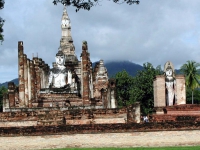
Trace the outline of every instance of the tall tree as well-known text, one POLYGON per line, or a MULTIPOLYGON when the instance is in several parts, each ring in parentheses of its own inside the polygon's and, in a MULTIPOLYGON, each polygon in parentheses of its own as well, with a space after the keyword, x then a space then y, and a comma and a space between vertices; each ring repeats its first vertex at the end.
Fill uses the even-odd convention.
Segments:
POLYGON ((154 108, 154 104, 153 81, 157 74, 158 75, 163 74, 163 72, 161 68, 161 66, 154 68, 152 64, 147 62, 143 64, 144 69, 140 71, 139 70, 137 74, 134 78, 133 86, 131 90, 130 99, 134 100, 132 101, 136 101, 140 102, 141 110, 141 112, 145 115, 146 115, 152 112, 153 108, 154 108))
POLYGON ((192 90, 192 104, 194 103, 193 96, 194 89, 195 89, 199 87, 200 87, 200 82, 199 84, 200 76, 198 72, 198 70, 200 66, 200 64, 195 62, 196 61, 187 61, 187 63, 183 64, 181 67, 181 72, 185 75, 186 79, 186 86, 192 90))
MULTIPOLYGON (((4 40, 3 35, 3 33, 2 35, 3 31, 3 27, 4 21, 0 16, 0 41, 3 42, 3 38, 4 40)), ((4 0, 0 0, 0 9, 3 9, 4 7, 4 2, 5 4, 4 0)))
POLYGON ((133 83, 133 77, 128 74, 124 69, 123 71, 119 72, 115 75, 116 83, 116 97, 118 101, 118 105, 119 107, 126 106, 132 103, 134 103, 134 100, 133 102, 131 98, 130 100, 131 87, 132 89, 133 83))
MULTIPOLYGON (((200 104, 200 89, 196 88, 195 90, 194 88, 193 94, 194 92, 193 97, 193 102, 196 104, 200 104)), ((187 88, 186 91, 186 103, 188 103, 188 104, 192 103, 192 90, 189 88, 187 88)))
MULTIPOLYGON (((62 4, 67 6, 71 5, 75 7, 77 12, 79 10, 81 9, 90 10, 91 8, 92 7, 98 5, 100 5, 98 4, 102 1, 100 0, 53 0, 54 5, 57 5, 57 3, 62 3, 62 4)), ((116 3, 120 4, 125 3, 129 5, 135 4, 139 4, 139 0, 111 0, 115 3, 116 3)))

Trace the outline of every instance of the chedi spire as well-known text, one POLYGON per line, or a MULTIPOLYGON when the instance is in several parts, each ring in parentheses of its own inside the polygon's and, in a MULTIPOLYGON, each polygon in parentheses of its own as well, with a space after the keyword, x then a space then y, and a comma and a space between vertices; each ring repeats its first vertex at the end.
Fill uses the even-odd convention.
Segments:
POLYGON ((67 12, 66 6, 64 6, 63 13, 61 21, 61 25, 62 37, 61 37, 59 50, 63 50, 61 51, 66 55, 75 55, 75 49, 73 44, 73 40, 71 34, 71 23, 68 15, 67 12))

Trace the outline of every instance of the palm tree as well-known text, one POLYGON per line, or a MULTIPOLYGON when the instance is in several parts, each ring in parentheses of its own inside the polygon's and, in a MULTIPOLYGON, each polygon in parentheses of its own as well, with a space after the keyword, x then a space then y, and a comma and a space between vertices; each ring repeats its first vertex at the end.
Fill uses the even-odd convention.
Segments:
POLYGON ((187 61, 187 63, 182 65, 181 68, 181 72, 183 72, 186 78, 186 86, 192 90, 192 104, 194 103, 193 100, 193 93, 194 89, 200 87, 200 83, 199 82, 200 76, 197 69, 200 67, 200 64, 195 62, 196 61, 187 61))

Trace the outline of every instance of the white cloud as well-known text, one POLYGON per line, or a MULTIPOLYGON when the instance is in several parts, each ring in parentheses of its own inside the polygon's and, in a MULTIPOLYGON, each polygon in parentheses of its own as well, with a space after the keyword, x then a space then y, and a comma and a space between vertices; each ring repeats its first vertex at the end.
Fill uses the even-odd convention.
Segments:
MULTIPOLYGON (((79 59, 81 51, 82 40, 87 40, 92 62, 99 59, 110 60, 129 60, 142 65, 144 62, 151 62, 154 66, 161 65, 163 66, 166 61, 170 60, 177 69, 188 60, 194 60, 199 62, 200 54, 200 19, 199 0, 194 0, 190 2, 183 0, 176 1, 172 0, 163 1, 157 0, 147 0, 149 1, 140 0, 140 4, 130 6, 125 4, 119 5, 109 1, 102 1, 101 6, 94 7, 89 11, 81 10, 76 13, 73 7, 68 7, 68 13, 71 20, 72 28, 72 35, 76 49, 76 53, 79 59)), ((0 82, 8 81, 14 78, 13 75, 17 75, 17 41, 24 41, 24 51, 31 59, 33 53, 38 55, 50 65, 54 61, 54 57, 58 49, 61 35, 60 24, 63 6, 61 5, 54 6, 51 0, 30 1, 16 0, 6 0, 5 7, 2 11, 2 16, 6 21, 4 27, 5 42, 0 47, 0 82), (5 68, 10 68, 8 73, 6 72, 5 68), (6 74, 10 74, 6 77, 1 75, 6 74)))

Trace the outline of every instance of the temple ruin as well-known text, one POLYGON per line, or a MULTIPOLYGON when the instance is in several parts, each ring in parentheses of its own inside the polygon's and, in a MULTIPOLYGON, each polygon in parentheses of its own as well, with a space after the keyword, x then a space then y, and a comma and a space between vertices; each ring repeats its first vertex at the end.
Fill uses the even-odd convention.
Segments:
POLYGON ((50 68, 41 58, 35 57, 31 60, 27 58, 23 45, 22 41, 18 41, 19 77, 19 87, 20 88, 16 89, 14 83, 9 83, 8 88, 8 100, 4 99, 4 112, 9 111, 13 108, 18 108, 57 107, 78 106, 82 106, 90 108, 92 105, 96 108, 116 108, 117 105, 115 97, 115 80, 109 80, 107 70, 102 59, 92 69, 92 63, 90 59, 90 55, 87 42, 83 40, 82 48, 82 52, 79 61, 75 53, 75 48, 73 44, 73 40, 71 34, 71 25, 70 20, 68 16, 66 8, 64 8, 61 24, 62 35, 59 48, 55 58, 56 58, 56 62, 52 63, 53 68, 50 68))
POLYGON ((113 79, 109 79, 107 70, 104 65, 103 59, 96 63, 94 67, 92 65, 87 41, 83 41, 82 46, 82 52, 79 60, 76 55, 75 48, 71 34, 71 23, 67 13, 66 7, 64 7, 61 23, 61 35, 60 44, 58 51, 55 55, 55 62, 52 63, 52 68, 44 62, 42 58, 34 57, 31 59, 27 58, 23 44, 23 40, 18 42, 18 64, 19 86, 17 86, 12 82, 8 82, 8 93, 4 95, 3 102, 3 113, 0 114, 0 127, 21 126, 53 125, 72 124, 89 124, 93 123, 97 124, 112 123, 126 123, 127 121, 136 122, 140 122, 140 106, 138 103, 128 109, 124 108, 118 109, 117 106, 115 80, 113 79))

